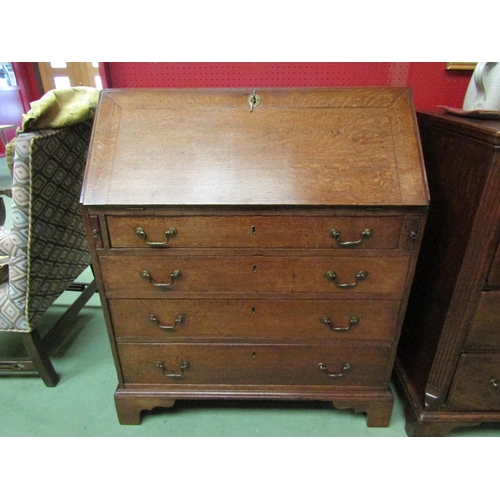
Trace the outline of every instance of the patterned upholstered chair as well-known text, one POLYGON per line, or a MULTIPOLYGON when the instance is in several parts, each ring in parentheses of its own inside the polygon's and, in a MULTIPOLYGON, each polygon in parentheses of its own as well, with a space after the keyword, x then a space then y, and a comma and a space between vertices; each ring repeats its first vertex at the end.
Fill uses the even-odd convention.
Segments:
POLYGON ((79 210, 79 199, 92 125, 84 121, 68 127, 20 133, 15 140, 15 150, 12 168, 12 226, 0 228, 0 262, 3 280, 0 284, 0 332, 19 332, 28 355, 28 359, 0 360, 0 373, 13 373, 23 371, 38 372, 47 386, 54 386, 60 381, 48 354, 50 345, 58 341, 71 325, 76 315, 95 291, 95 282, 81 288, 81 293, 73 304, 42 340, 36 326, 44 312, 74 281, 90 265, 90 257, 82 220, 79 210))

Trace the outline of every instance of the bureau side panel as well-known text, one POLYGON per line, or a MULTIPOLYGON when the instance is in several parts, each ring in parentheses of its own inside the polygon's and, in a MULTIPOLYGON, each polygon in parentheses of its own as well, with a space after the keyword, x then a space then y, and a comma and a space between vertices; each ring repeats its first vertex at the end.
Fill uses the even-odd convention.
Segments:
POLYGON ((458 362, 458 336, 465 336, 466 315, 472 315, 475 303, 485 278, 485 253, 491 243, 488 231, 497 210, 492 203, 493 199, 485 190, 490 189, 490 173, 494 154, 490 146, 453 131, 443 129, 435 121, 429 122, 424 115, 420 115, 420 132, 431 197, 430 209, 398 351, 398 356, 405 371, 415 388, 423 405, 426 391, 434 391, 439 398, 447 390, 443 381, 451 377, 443 373, 455 369, 447 364, 452 357, 458 362), (440 380, 439 387, 428 387, 430 377, 440 380), (448 328, 448 337, 443 337, 443 333, 448 328), (450 330, 451 321, 456 327, 450 330), (440 356, 444 358, 437 362, 440 356))

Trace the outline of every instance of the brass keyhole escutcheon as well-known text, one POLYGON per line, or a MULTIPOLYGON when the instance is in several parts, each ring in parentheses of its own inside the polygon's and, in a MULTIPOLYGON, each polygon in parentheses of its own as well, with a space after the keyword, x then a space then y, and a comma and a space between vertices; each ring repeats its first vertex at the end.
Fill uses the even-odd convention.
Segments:
POLYGON ((253 111, 255 107, 259 105, 261 101, 260 97, 257 95, 255 89, 250 96, 248 98, 248 102, 250 106, 250 107, 249 111, 252 112, 253 111))

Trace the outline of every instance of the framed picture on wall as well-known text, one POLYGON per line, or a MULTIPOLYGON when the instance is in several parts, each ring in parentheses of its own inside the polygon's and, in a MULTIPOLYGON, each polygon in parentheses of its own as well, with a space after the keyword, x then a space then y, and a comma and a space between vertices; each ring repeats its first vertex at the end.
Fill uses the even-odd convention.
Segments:
POLYGON ((474 70, 477 63, 475 62, 447 62, 446 65, 446 70, 468 70, 472 71, 474 70))

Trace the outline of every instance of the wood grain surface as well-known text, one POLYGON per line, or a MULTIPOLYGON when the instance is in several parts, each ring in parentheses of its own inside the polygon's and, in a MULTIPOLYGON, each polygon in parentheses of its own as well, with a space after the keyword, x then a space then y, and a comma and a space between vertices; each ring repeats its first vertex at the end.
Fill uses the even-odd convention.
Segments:
POLYGON ((141 411, 159 406, 170 407, 181 398, 255 398, 327 400, 337 407, 367 413, 367 426, 389 426, 393 402, 389 383, 402 321, 426 219, 428 195, 410 90, 399 88, 302 88, 298 89, 255 89, 261 102, 250 111, 249 99, 254 89, 133 89, 103 91, 98 108, 82 197, 82 208, 92 250, 93 261, 119 382, 114 398, 120 423, 139 424, 141 411))
POLYGON ((279 205, 283 206, 360 205, 426 205, 428 200, 422 181, 422 167, 413 109, 406 89, 302 89, 259 92, 261 104, 250 113, 247 100, 250 93, 244 89, 146 91, 134 89, 103 92, 94 129, 83 201, 87 205, 279 205))
POLYGON ((172 226, 178 233, 161 247, 170 248, 230 248, 325 248, 394 249, 398 247, 403 217, 309 217, 273 216, 247 216, 228 215, 224 216, 182 216, 160 217, 136 216, 107 216, 107 223, 112 248, 148 248, 150 242, 167 242, 166 233, 172 226), (335 228, 340 234, 337 240, 331 236, 331 231, 335 228), (146 238, 137 236, 138 226, 145 232, 146 238), (365 239, 362 235, 366 228, 370 230, 371 236, 365 239), (342 246, 349 242, 355 242, 361 240, 359 244, 342 246))

